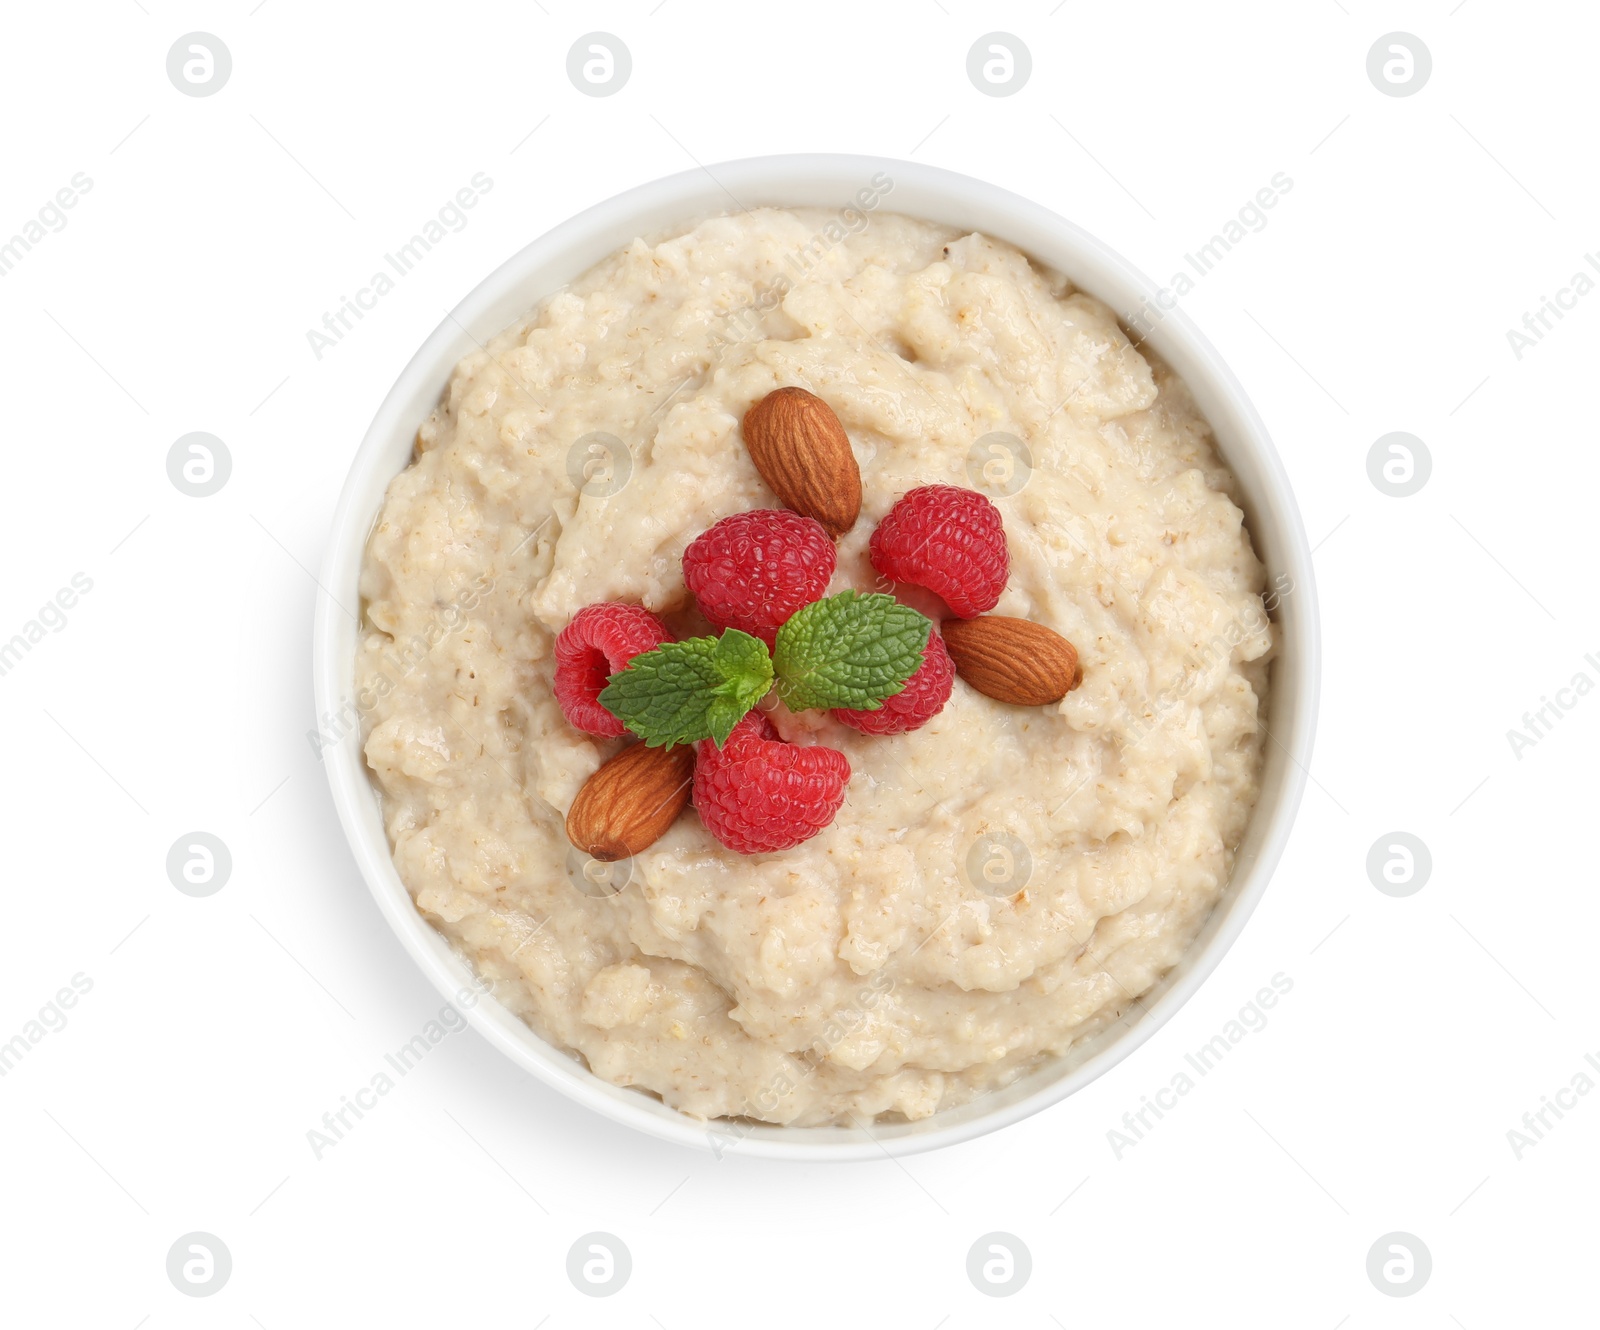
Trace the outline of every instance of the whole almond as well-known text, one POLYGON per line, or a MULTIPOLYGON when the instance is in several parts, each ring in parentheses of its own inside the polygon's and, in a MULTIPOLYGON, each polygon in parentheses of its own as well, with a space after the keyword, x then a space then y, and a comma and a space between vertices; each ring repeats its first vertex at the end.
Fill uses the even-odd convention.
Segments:
POLYGON ((631 745, 603 764, 584 784, 572 804, 565 823, 571 844, 598 860, 613 861, 639 853, 665 833, 689 799, 694 767, 694 749, 691 745, 651 748, 641 742, 631 745))
POLYGON ((855 524, 861 507, 861 476, 848 438, 835 412, 822 399, 799 387, 782 387, 770 393, 748 410, 742 422, 746 446, 759 473, 786 507, 816 520, 836 539, 855 524))
POLYGON ((1058 701, 1081 682, 1082 674, 1075 647, 1065 638, 1045 626, 1019 618, 990 615, 967 620, 948 619, 939 627, 960 677, 978 691, 999 701, 1026 706, 1044 705, 1058 701))

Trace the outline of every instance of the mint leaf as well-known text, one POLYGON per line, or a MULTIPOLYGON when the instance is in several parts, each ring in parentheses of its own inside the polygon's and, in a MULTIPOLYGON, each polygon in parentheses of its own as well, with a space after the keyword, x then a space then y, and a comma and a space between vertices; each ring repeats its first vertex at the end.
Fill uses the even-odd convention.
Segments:
POLYGON ((764 641, 736 629, 726 629, 718 640, 716 662, 724 677, 708 710, 709 736, 721 747, 739 720, 767 694, 773 683, 774 671, 770 655, 764 641))
POLYGON ((778 676, 778 695, 791 710, 839 707, 874 711, 899 691, 920 666, 933 624, 925 616, 885 594, 845 591, 815 602, 796 612, 778 631, 773 663, 778 676))
POLYGON ((670 643, 634 657, 625 668, 612 675, 598 700, 650 747, 689 743, 710 737, 721 747, 736 724, 770 689, 773 678, 772 662, 764 642, 737 629, 727 629, 720 638, 704 637, 670 643))

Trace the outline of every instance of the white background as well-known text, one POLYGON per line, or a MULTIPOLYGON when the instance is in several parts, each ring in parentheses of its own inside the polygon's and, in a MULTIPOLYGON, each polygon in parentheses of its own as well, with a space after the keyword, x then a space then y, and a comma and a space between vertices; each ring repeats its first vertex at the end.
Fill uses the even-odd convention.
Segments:
POLYGON ((306 0, 10 6, 0 64, 6 142, 0 240, 81 171, 94 188, 0 283, 7 441, 0 640, 81 572, 94 588, 0 683, 10 828, 0 960, 0 1041, 11 1037, 80 972, 94 987, 0 1082, 0 1316, 7 1324, 127 1327, 463 1323, 534 1326, 1219 1324, 1484 1327, 1593 1321, 1593 1174, 1600 1161, 1600 1094, 1589 1095, 1519 1160, 1506 1134, 1600 1052, 1595 998, 1594 745, 1600 697, 1589 696, 1519 760, 1506 732, 1600 652, 1593 597, 1597 295, 1517 360, 1505 334, 1600 247, 1591 135, 1600 22, 1588 7, 1483 1, 1254 3, 739 2, 314 5, 306 0), (1163 280, 1279 171, 1294 190, 1184 303, 1246 384, 1277 438, 1316 549, 1328 664, 1314 776, 1287 855, 1247 932, 1192 1003, 1136 1054, 1070 1101, 989 1139, 905 1162, 807 1168, 687 1153, 585 1115, 466 1033, 454 1035, 319 1162, 305 1136, 439 1008, 358 880, 309 744, 312 580, 343 474, 376 404, 442 313, 510 253, 590 202, 696 163, 806 149, 911 157, 987 178, 1068 215, 1163 280), (319 362, 305 334, 478 171, 494 189, 381 305, 319 362), (1277 972, 1294 981, 1272 1018, 1120 1161, 1106 1136, 1277 972), (568 1246, 591 1229, 617 1234, 633 1253, 632 1280, 613 1298, 583 1298, 564 1274, 568 1246), (615 97, 580 96, 564 73, 570 44, 596 28, 627 42, 634 73, 615 97), (1367 449, 1392 429, 1425 439, 1434 474, 1414 498, 1387 498, 1367 480, 1367 449), (966 1278, 967 1248, 994 1229, 1028 1244, 1034 1275, 1014 1297, 984 1298, 966 1278), (964 71, 969 46, 997 28, 1029 45, 1034 73, 1014 97, 980 96, 964 71), (214 97, 180 96, 164 71, 174 39, 198 28, 224 39, 234 71, 214 97), (195 429, 226 440, 234 474, 215 497, 187 498, 167 480, 167 449, 195 429), (1434 73, 1415 97, 1381 96, 1365 74, 1368 47, 1395 29, 1423 38, 1434 73), (234 872, 214 897, 180 895, 164 870, 169 846, 197 828, 227 842, 234 872), (1384 1297, 1364 1272, 1372 1242, 1397 1229, 1426 1242, 1434 1273, 1415 1297, 1384 1297), (167 1280, 166 1251, 192 1229, 225 1241, 234 1273, 214 1297, 186 1298, 167 1280), (1399 828, 1431 847, 1432 878, 1403 900, 1375 891, 1364 865, 1374 841, 1399 828))

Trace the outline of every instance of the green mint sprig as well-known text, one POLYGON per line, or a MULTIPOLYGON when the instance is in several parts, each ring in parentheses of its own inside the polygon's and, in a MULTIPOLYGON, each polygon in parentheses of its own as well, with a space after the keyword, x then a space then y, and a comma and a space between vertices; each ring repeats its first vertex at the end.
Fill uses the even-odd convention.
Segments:
POLYGON ((719 635, 669 643, 637 656, 609 679, 598 700, 651 748, 712 738, 721 747, 736 724, 776 684, 778 695, 791 710, 840 707, 873 711, 901 690, 919 666, 933 625, 925 616, 884 594, 846 591, 803 607, 778 630, 774 654, 758 638, 732 628, 719 635))

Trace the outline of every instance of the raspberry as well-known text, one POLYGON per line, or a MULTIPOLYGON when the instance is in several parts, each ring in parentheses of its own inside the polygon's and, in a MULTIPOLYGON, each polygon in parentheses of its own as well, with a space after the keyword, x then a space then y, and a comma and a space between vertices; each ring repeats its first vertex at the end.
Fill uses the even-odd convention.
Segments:
POLYGON ((599 603, 582 608, 556 638, 554 693, 568 722, 578 729, 609 739, 626 733, 623 723, 597 701, 610 675, 621 669, 635 656, 675 639, 659 618, 640 606, 618 603, 599 603))
POLYGON ((830 713, 839 721, 869 735, 885 735, 901 733, 920 728, 943 708, 951 695, 955 673, 954 664, 938 631, 931 630, 922 663, 910 677, 900 692, 889 697, 877 711, 836 708, 830 713))
POLYGON ((758 509, 726 517, 701 534, 686 549, 683 560, 684 579, 706 617, 718 628, 736 628, 760 638, 772 649, 778 628, 799 609, 823 596, 837 564, 834 544, 820 522, 784 509, 758 509))
POLYGON ((822 746, 799 746, 782 741, 765 712, 751 711, 736 726, 720 751, 711 740, 700 740, 693 784, 693 802, 706 828, 723 846, 745 855, 783 850, 807 840, 829 824, 842 804, 851 772, 848 760, 837 750, 822 746))
POLYGON ((931 485, 912 489, 895 504, 870 537, 870 556, 874 569, 893 580, 923 586, 939 594, 958 618, 969 619, 994 608, 1003 590, 1009 573, 1009 557, 1000 513, 993 503, 975 491, 947 485, 931 485))

